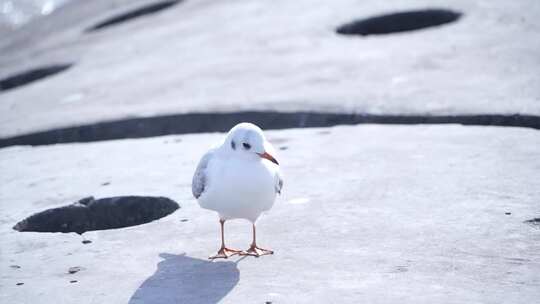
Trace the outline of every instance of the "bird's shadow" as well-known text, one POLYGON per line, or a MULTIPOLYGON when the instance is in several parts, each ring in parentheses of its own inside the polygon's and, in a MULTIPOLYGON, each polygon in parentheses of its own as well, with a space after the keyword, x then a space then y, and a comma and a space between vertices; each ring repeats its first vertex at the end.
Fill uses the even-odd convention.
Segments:
POLYGON ((238 262, 224 261, 213 262, 206 260, 189 257, 184 254, 180 255, 161 253, 159 256, 165 260, 158 263, 158 267, 155 273, 143 282, 130 299, 128 304, 140 304, 144 303, 161 304, 184 303, 204 304, 217 303, 231 291, 239 281, 239 271, 237 267, 238 262))

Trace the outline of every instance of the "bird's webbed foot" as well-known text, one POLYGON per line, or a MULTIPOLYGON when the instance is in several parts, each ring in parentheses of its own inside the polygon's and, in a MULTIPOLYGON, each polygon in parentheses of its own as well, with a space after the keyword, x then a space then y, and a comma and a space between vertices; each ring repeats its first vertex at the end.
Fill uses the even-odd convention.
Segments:
POLYGON ((247 256, 245 255, 253 256, 257 257, 265 255, 270 255, 274 253, 272 250, 266 249, 261 248, 254 244, 252 244, 250 248, 247 250, 240 253, 240 255, 247 256))
POLYGON ((221 258, 227 259, 227 258, 232 256, 241 254, 244 251, 232 249, 225 247, 221 247, 217 253, 218 254, 209 257, 210 260, 221 258))

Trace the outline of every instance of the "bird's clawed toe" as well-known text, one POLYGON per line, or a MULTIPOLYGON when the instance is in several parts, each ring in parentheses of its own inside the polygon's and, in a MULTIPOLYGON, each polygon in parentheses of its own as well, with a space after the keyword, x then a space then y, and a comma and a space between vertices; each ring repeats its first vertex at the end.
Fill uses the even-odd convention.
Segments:
POLYGON ((271 250, 261 248, 255 245, 252 245, 249 249, 240 253, 240 255, 246 256, 248 255, 257 257, 265 255, 272 255, 274 252, 271 250))
POLYGON ((221 247, 217 254, 209 257, 210 260, 221 258, 227 259, 229 257, 236 255, 240 255, 244 252, 240 250, 231 249, 226 247, 221 247))

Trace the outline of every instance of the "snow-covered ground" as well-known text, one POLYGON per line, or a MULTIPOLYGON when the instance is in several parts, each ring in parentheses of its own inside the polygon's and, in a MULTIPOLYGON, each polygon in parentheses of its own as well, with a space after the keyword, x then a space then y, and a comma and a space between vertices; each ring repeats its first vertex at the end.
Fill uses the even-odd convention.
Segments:
MULTIPOLYGON (((539 199, 540 137, 537 131, 519 128, 446 126, 390 126, 363 125, 352 127, 274 131, 266 133, 280 151, 278 158, 285 174, 284 192, 270 213, 258 222, 259 245, 275 249, 276 255, 210 262, 206 258, 219 247, 219 225, 215 214, 200 208, 190 193, 191 178, 198 157, 223 134, 205 134, 39 147, 14 147, 0 150, 0 303, 7 303, 81 303, 348 303, 535 303, 540 295, 540 229, 523 222, 540 215, 539 199), (104 197, 119 195, 163 195, 178 201, 183 207, 171 215, 155 222, 130 228, 91 232, 84 236, 93 242, 82 245, 80 236, 73 234, 17 232, 11 229, 16 222, 35 212, 69 203, 89 195, 104 197), (82 267, 76 274, 68 274, 69 267, 82 267)), ((251 238, 249 222, 236 221, 226 224, 226 238, 232 247, 247 248, 251 238)))
POLYGON ((4 137, 47 129, 134 117, 194 112, 253 110, 308 111, 385 114, 540 114, 540 38, 540 28, 535 24, 540 12, 540 1, 437 1, 411 0, 395 2, 346 0, 210 1, 197 0, 185 1, 154 14, 89 33, 85 30, 103 21, 155 1, 97 0, 71 3, 0 41, 0 78, 33 68, 59 63, 74 63, 72 68, 41 81, 0 93, 0 136, 4 137), (334 34, 336 27, 355 19, 386 13, 427 7, 440 7, 462 12, 464 16, 456 22, 423 30, 378 36, 353 37, 334 34), (23 115, 26 119, 24 124, 17 123, 23 115))
MULTIPOLYGON (((276 250, 273 256, 211 262, 206 259, 219 246, 217 215, 199 208, 191 194, 191 177, 201 154, 224 134, 197 134, 32 147, 14 146, 0 149, 0 303, 443 303, 535 303, 540 297, 540 227, 525 221, 540 217, 540 132, 527 128, 445 125, 361 125, 314 129, 292 129, 266 132, 278 151, 285 178, 283 193, 276 205, 258 224, 259 245, 276 250), (166 196, 180 203, 181 208, 169 216, 144 225, 84 233, 91 243, 84 245, 76 234, 17 232, 11 227, 31 214, 70 203, 91 195, 97 198, 125 195, 166 196)), ((74 64, 62 72, 24 86, 0 91, 0 137, 137 117, 199 112, 269 111, 359 113, 406 115, 521 114, 536 122, 540 113, 540 26, 540 1, 405 0, 401 1, 309 0, 186 0, 155 13, 90 32, 91 28, 156 1, 148 0, 72 1, 42 18, 37 18, 0 38, 0 81, 28 70, 56 64, 74 64), (432 7, 450 9, 464 14, 457 22, 417 31, 378 36, 348 37, 335 34, 336 27, 359 18, 399 11, 432 7)), ((241 221, 226 224, 227 239, 232 247, 247 248, 251 237, 249 224, 241 221)), ((100 131, 91 125, 76 132, 100 131)), ((130 125, 141 130, 144 123, 130 125)))

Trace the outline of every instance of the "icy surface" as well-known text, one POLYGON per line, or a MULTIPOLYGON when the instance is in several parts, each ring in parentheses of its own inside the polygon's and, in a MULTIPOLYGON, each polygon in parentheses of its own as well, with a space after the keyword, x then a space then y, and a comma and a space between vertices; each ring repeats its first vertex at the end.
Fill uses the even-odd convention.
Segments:
MULTIPOLYGON (((318 129, 268 131, 286 178, 283 194, 272 210, 258 224, 260 246, 276 250, 273 256, 210 262, 206 259, 219 248, 219 227, 216 214, 200 209, 191 194, 191 178, 199 157, 224 134, 201 134, 35 147, 15 146, 0 149, 0 303, 269 303, 536 303, 540 297, 540 227, 536 219, 540 218, 540 132, 531 129, 502 127, 360 125, 318 129), (146 225, 84 233, 84 239, 75 234, 19 232, 11 229, 17 222, 37 212, 69 204, 87 196, 106 197, 131 195, 166 196, 182 204, 181 210, 146 225)), ((263 1, 239 0, 187 0, 154 14, 88 32, 93 27, 156 1, 144 0, 74 1, 13 31, 0 32, 0 79, 45 66, 74 63, 70 69, 0 94, 0 138, 57 128, 130 118, 193 112, 298 111, 416 115, 510 114, 540 115, 540 28, 537 23, 540 1, 427 1, 285 0, 263 1), (336 35, 335 28, 359 18, 432 6, 464 13, 457 22, 424 30, 363 38, 336 35)), ((249 222, 234 221, 225 225, 228 245, 246 250, 251 239, 249 222)))
MULTIPOLYGON (((219 243, 217 216, 198 207, 190 192, 191 177, 199 156, 223 134, 206 134, 40 147, 13 147, 0 150, 0 303, 39 303, 53 299, 57 303, 316 303, 535 303, 540 295, 540 228, 523 222, 540 216, 540 136, 538 131, 516 128, 445 126, 364 126, 278 131, 266 133, 279 149, 278 159, 286 174, 283 194, 269 214, 258 221, 260 245, 274 249, 277 254, 270 256, 210 262, 205 258, 217 250, 219 243), (122 229, 91 232, 83 235, 93 243, 84 245, 76 234, 21 233, 10 229, 17 221, 35 212, 61 205, 89 195, 103 197, 119 195, 163 195, 178 201, 183 207, 169 216, 148 224, 122 229), (76 273, 69 274, 70 267, 81 267, 76 273)), ((251 238, 249 223, 239 221, 226 224, 227 243, 233 248, 247 248, 251 238)))
POLYGON ((199 0, 185 1, 160 12, 90 33, 84 31, 103 21, 155 1, 96 0, 74 2, 0 40, 0 78, 50 63, 75 63, 74 67, 61 74, 0 94, 0 136, 4 137, 47 129, 141 116, 177 113, 252 110, 357 112, 379 114, 519 114, 540 115, 540 29, 536 22, 540 12, 540 0, 508 1, 431 1, 409 0, 396 2, 344 0, 208 1, 199 0), (358 18, 427 7, 447 8, 464 14, 457 22, 423 30, 362 38, 336 35, 335 28, 358 18), (21 116, 27 118, 24 124, 17 123, 21 116))

